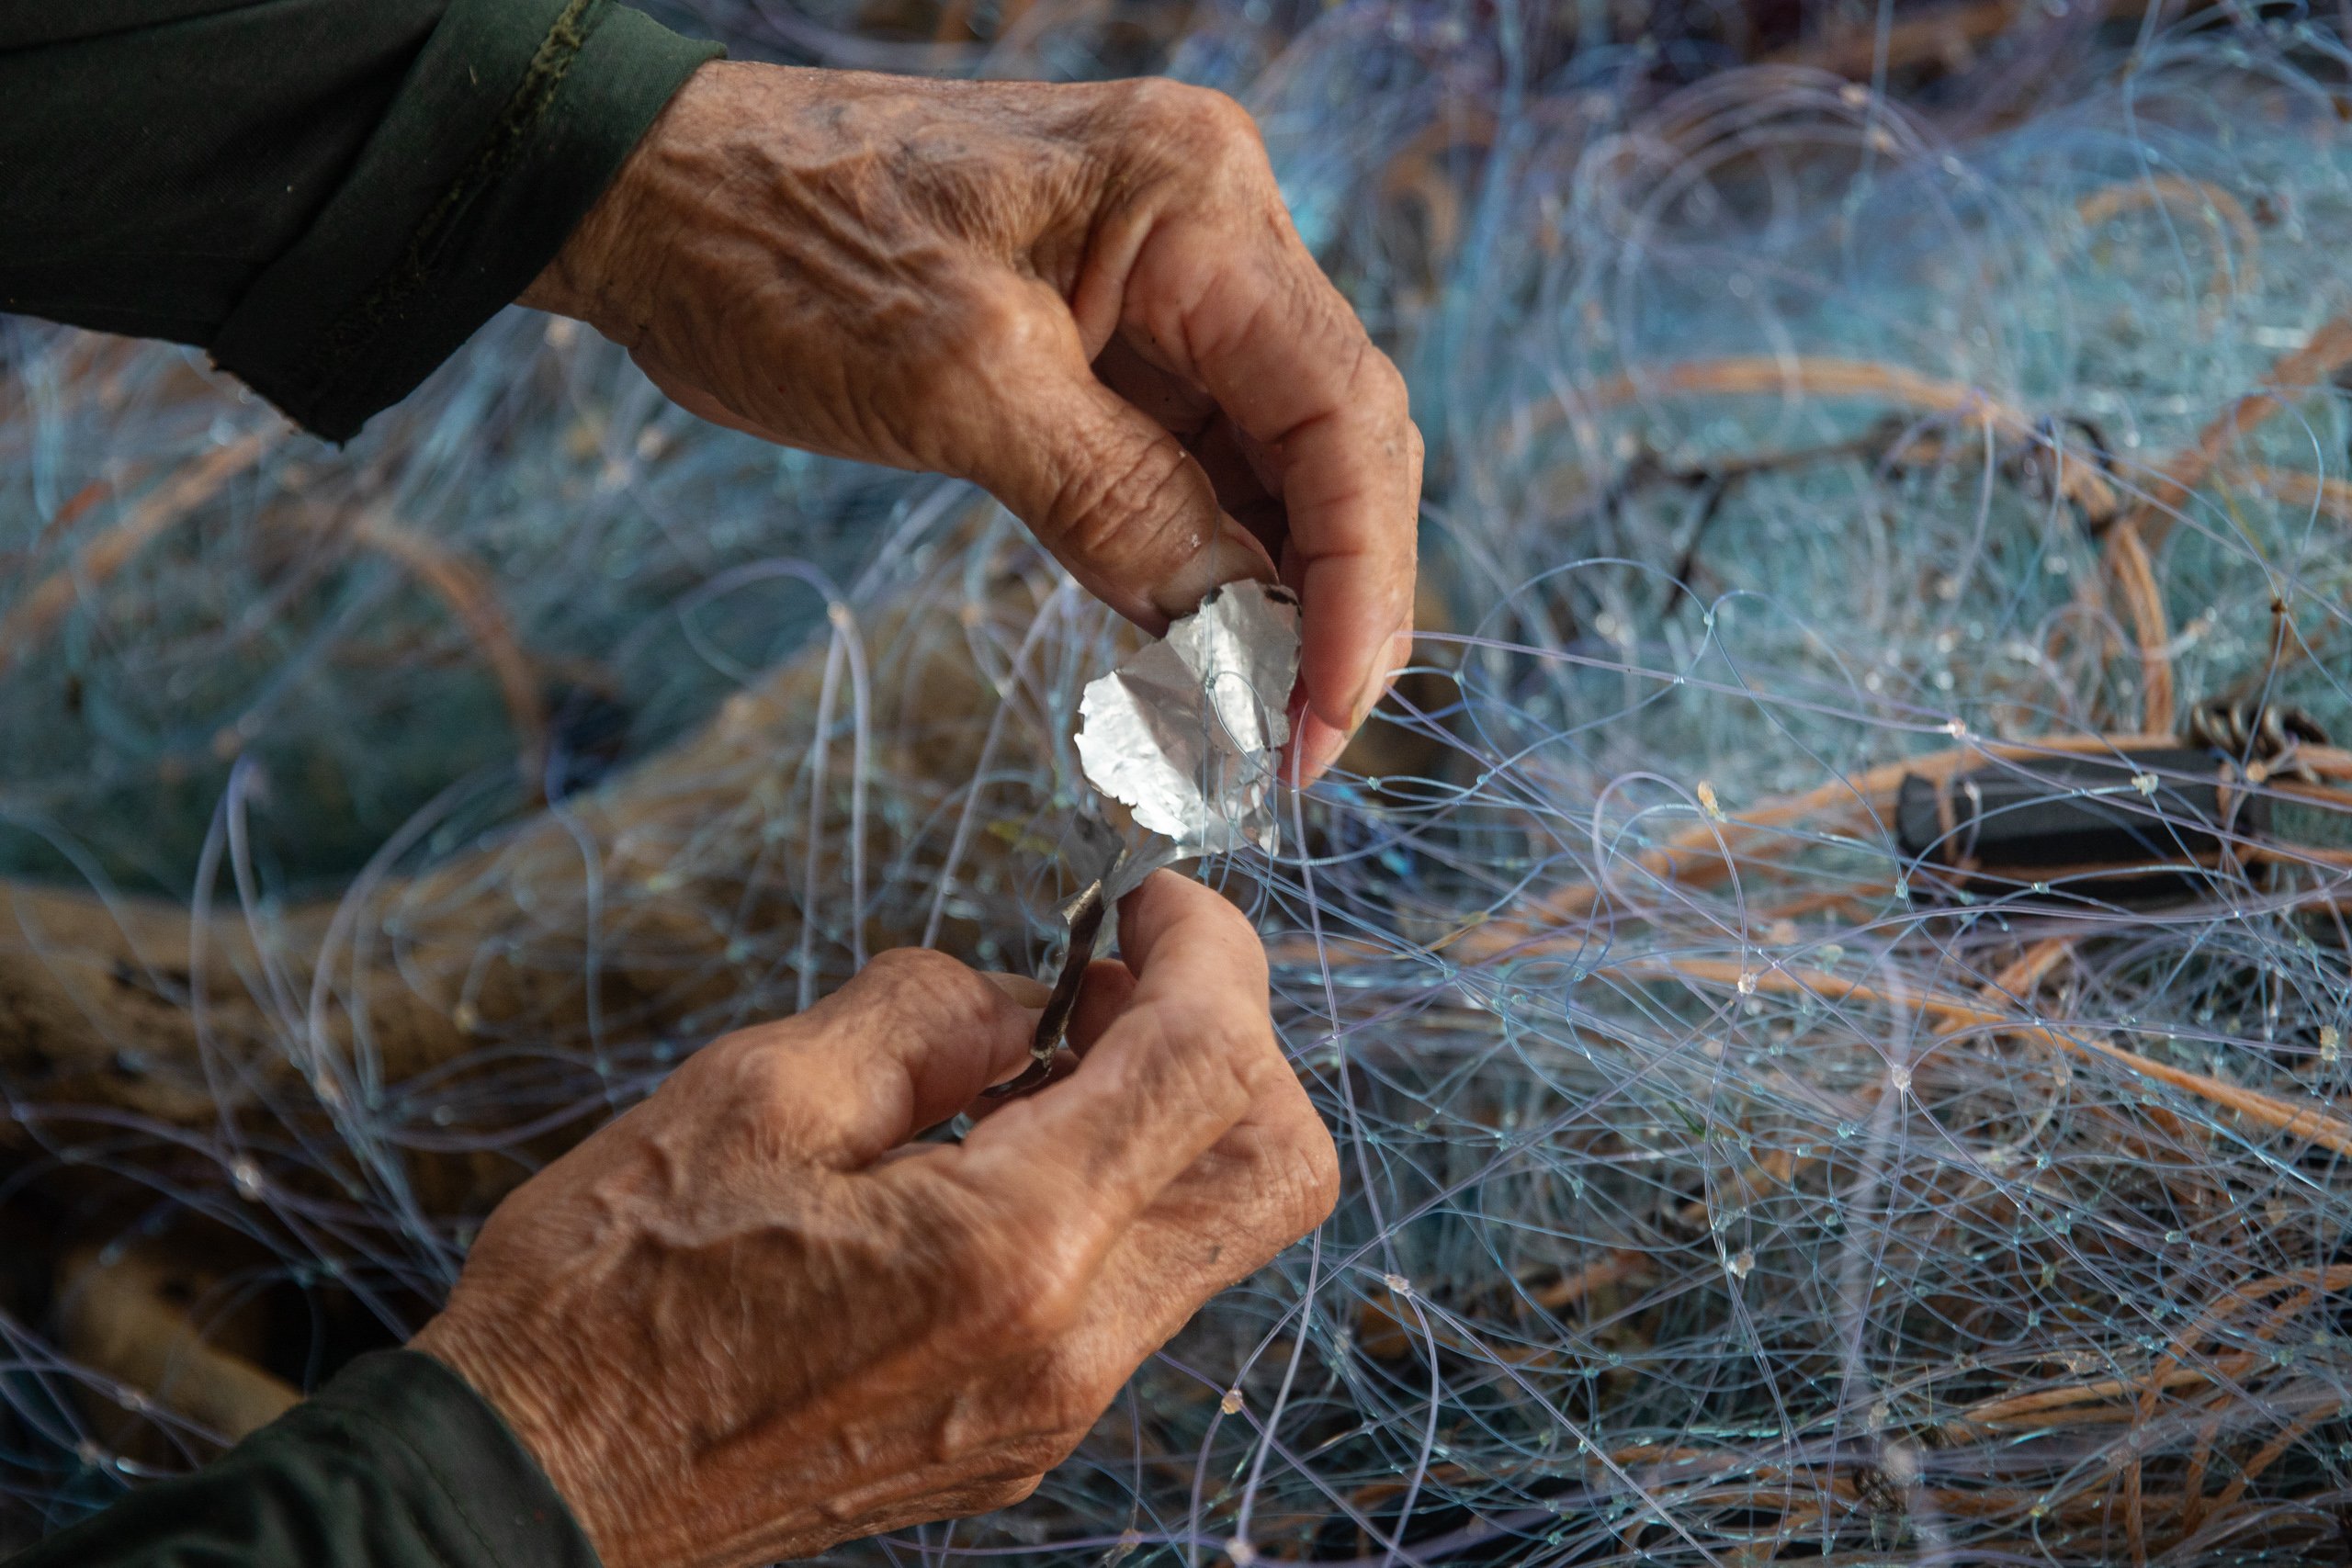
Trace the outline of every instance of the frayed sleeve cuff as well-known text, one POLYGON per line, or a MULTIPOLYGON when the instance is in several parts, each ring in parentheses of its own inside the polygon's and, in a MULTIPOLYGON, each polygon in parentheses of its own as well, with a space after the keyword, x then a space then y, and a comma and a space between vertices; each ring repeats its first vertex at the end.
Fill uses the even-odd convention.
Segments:
POLYGON ((393 105, 339 188, 301 239, 256 279, 211 344, 214 359, 321 436, 348 440, 371 415, 405 396, 487 320, 523 291, 554 256, 686 77, 720 50, 680 36, 609 0, 455 0, 427 42, 393 105))

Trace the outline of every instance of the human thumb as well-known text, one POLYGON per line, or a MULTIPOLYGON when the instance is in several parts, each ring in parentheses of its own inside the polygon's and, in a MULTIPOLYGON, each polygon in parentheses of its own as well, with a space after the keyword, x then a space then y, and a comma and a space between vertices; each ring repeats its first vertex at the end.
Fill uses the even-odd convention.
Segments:
POLYGON ((1021 391, 994 411, 992 436, 969 475, 1016 513, 1085 588, 1121 614, 1154 631, 1194 610, 1213 588, 1244 579, 1276 581, 1276 567, 1259 540, 1221 509, 1206 471, 1171 434, 1097 378, 1073 347, 1068 360, 1017 381, 1021 391))

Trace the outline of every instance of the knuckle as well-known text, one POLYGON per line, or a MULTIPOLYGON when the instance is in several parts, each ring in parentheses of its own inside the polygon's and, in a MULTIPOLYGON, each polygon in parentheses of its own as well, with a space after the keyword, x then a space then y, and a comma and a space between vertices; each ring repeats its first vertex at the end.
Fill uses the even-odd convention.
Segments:
POLYGON ((1051 1226, 1000 1225, 987 1243, 964 1248, 962 1264, 965 1295, 989 1341, 1001 1347, 1050 1350, 1080 1316, 1086 1280, 1085 1264, 1071 1245, 1051 1234, 1051 1226))
POLYGON ((858 1000, 886 1009, 904 1021, 947 1027, 985 1016, 1001 993, 964 964, 936 950, 900 947, 874 954, 852 983, 858 1000))
POLYGON ((1185 1074, 1184 1089, 1188 1101, 1218 1119, 1229 1121, 1239 1117, 1256 1099, 1256 1062, 1267 1046, 1270 1030, 1224 1009, 1184 1032, 1190 1038, 1183 1043, 1190 1048, 1174 1053, 1175 1070, 1185 1074))
POLYGON ((1175 168, 1213 177, 1240 175, 1272 180, 1261 129, 1252 115, 1232 96, 1212 89, 1155 77, 1134 85, 1134 127, 1145 143, 1175 168))
POLYGON ((1014 1343, 1042 1348, 1051 1346, 1064 1335, 1079 1318, 1082 1288, 1080 1270, 1060 1258, 1031 1261, 1016 1272, 1017 1288, 1001 1293, 1000 1303, 1003 1330, 1014 1343))
POLYGON ((1231 975, 1231 985, 1220 988, 1216 998, 1233 1014, 1271 1030, 1271 1007, 1267 989, 1269 974, 1266 950, 1250 916, 1231 900, 1203 886, 1186 886, 1182 893, 1181 926, 1170 925, 1170 937, 1204 958, 1211 953, 1231 975))
POLYGON ((1266 1136, 1257 1155, 1261 1179, 1258 1182, 1255 1228, 1269 1258, 1329 1218, 1341 1194, 1341 1168, 1333 1137, 1301 1083, 1285 1073, 1285 1082, 1268 1094, 1269 1107, 1261 1113, 1266 1136))
POLYGON ((1401 422, 1410 427, 1406 412, 1409 405, 1409 384, 1393 359, 1375 346, 1366 343, 1353 367, 1354 393, 1358 405, 1377 412, 1384 422, 1401 422))
POLYGON ((1141 443, 1124 460, 1108 464, 1070 463, 1058 486, 1047 525, 1069 551, 1102 571, 1117 574, 1127 569, 1189 556, 1204 542, 1198 517, 1212 505, 1206 479, 1176 441, 1171 437, 1141 443))
POLYGON ((865 972, 890 984, 928 983, 946 983, 950 976, 967 972, 963 964, 938 950, 910 947, 887 949, 870 956, 865 972))
MULTIPOLYGON (((1158 1070, 1172 1076, 1191 1103, 1234 1116, 1259 1098, 1261 1078, 1269 1066, 1280 1066, 1274 1048, 1271 1016, 1262 1004, 1252 1005, 1238 998, 1242 988, 1238 981, 1230 992, 1209 998, 1179 1012, 1159 1010, 1136 1013, 1131 1027, 1150 1030, 1152 1036, 1140 1058, 1158 1064, 1158 1070)), ((1284 1067, 1283 1078, 1295 1083, 1284 1067)))
POLYGON ((673 1081, 683 1084, 695 1082, 706 1077, 741 1072, 774 1054, 786 1036, 777 1024, 770 1023, 731 1032, 707 1043, 691 1055, 672 1076, 673 1081))
POLYGON ((1254 145, 1260 141, 1256 119, 1233 96, 1215 89, 1166 78, 1148 78, 1134 84, 1135 99, 1144 119, 1156 123, 1157 130, 1189 132, 1203 141, 1239 140, 1254 145))
POLYGON ((1238 154, 1252 168, 1266 163, 1261 131, 1255 118, 1238 101, 1223 92, 1199 87, 1193 92, 1189 107, 1193 122, 1216 151, 1229 155, 1238 154))
POLYGON ((1305 1175, 1300 1186, 1298 1206, 1294 1216, 1298 1222, 1298 1235, 1312 1229, 1332 1215, 1340 1195, 1341 1174, 1336 1145, 1327 1128, 1309 1107, 1301 1134, 1301 1151, 1305 1175))
POLYGON ((1275 1047, 1272 1015, 1263 998, 1263 974, 1250 975, 1244 973, 1251 985, 1246 999, 1239 990, 1244 976, 1236 976, 1236 995, 1221 1000, 1206 1029, 1220 1059, 1239 1067, 1252 1066, 1272 1058, 1275 1047))
POLYGON ((947 318, 947 325, 934 344, 933 367, 944 375, 988 374, 1033 355, 1044 327, 1034 303, 1014 288, 984 286, 965 289, 947 318))
POLYGON ((791 1028, 789 1020, 725 1034, 696 1051, 672 1077, 682 1089, 690 1086, 705 1092, 716 1092, 738 1105, 767 1103, 777 1089, 788 1088, 789 1060, 800 1032, 791 1028))

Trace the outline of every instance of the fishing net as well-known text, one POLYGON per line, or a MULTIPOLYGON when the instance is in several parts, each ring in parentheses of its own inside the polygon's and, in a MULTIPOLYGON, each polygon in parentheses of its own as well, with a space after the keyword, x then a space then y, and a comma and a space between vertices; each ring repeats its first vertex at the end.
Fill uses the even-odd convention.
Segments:
MULTIPOLYGON (((1340 1211, 1149 1361, 1080 1451, 1017 1510, 842 1549, 861 1561, 1660 1563, 2331 1562, 2352 1541, 2346 1066, 2352 855, 2352 410, 2351 53, 2318 17, 1997 6, 1810 20, 1780 45, 1745 11, 1524 15, 1358 0, 1318 10, 1074 6, 878 14, 708 0, 668 13, 770 57, 978 74, 1163 69, 1234 90, 1257 112, 1303 231, 1408 373, 1431 451, 1416 665, 1329 780, 1281 801, 1285 847, 1204 864, 1265 934, 1283 1042, 1340 1145, 1340 1211)), ((428 1315, 495 1200, 718 1032, 806 1004, 881 947, 923 942, 998 969, 1046 956, 1080 777, 1069 742, 1078 692, 1133 639, 969 490, 779 452, 684 417, 591 334, 514 312, 345 450, 319 446, 183 353, 14 322, 0 395, 0 848, 11 902, 0 942, 0 1491, 30 1534, 208 1454, 359 1348, 397 1341, 428 1315)))

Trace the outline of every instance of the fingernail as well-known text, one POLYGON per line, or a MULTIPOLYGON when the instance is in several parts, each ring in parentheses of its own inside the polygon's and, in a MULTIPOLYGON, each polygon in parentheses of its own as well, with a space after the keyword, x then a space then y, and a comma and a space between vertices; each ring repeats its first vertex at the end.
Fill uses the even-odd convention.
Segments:
POLYGON ((1221 515, 1217 534, 1149 589, 1148 596, 1155 608, 1171 619, 1193 614, 1212 591, 1227 583, 1243 581, 1277 581, 1277 569, 1261 543, 1231 518, 1221 515))
POLYGON ((1361 728, 1374 708, 1395 687, 1400 676, 1411 663, 1416 634, 1409 626, 1392 635, 1381 665, 1382 672, 1368 680, 1351 710, 1351 730, 1361 728))
POLYGON ((1295 731, 1295 744, 1298 756, 1299 773, 1297 782, 1302 785, 1311 783, 1328 770, 1346 748, 1352 731, 1340 729, 1315 715, 1309 710, 1301 715, 1295 731))

